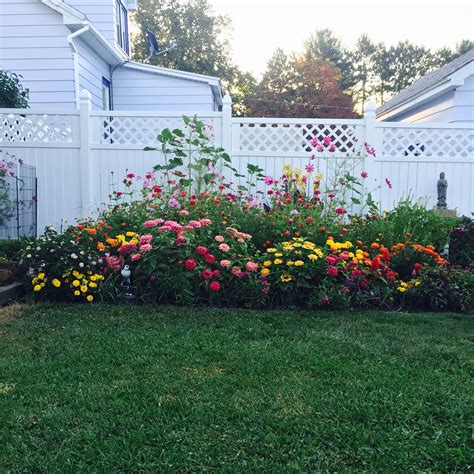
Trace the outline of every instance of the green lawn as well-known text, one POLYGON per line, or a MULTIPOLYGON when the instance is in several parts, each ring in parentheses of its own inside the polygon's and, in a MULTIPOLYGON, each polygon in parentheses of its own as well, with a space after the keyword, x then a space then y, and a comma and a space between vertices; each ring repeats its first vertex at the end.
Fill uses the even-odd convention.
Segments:
POLYGON ((271 312, 144 307, 39 305, 34 307, 0 309, 0 472, 17 471, 52 472, 103 471, 195 471, 272 472, 332 470, 343 471, 467 471, 473 469, 472 444, 473 399, 472 368, 473 317, 444 314, 409 315, 377 312, 329 313, 271 312))

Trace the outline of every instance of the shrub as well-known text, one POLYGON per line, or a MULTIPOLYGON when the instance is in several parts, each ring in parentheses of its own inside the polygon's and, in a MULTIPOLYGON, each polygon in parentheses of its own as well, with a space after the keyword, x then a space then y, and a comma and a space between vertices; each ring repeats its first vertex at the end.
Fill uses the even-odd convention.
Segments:
POLYGON ((462 265, 474 265, 474 220, 467 217, 462 217, 457 223, 450 236, 449 251, 449 259, 451 263, 462 265))
POLYGON ((4 71, 0 71, 0 108, 28 108, 29 89, 23 87, 20 81, 21 76, 12 72, 4 71))

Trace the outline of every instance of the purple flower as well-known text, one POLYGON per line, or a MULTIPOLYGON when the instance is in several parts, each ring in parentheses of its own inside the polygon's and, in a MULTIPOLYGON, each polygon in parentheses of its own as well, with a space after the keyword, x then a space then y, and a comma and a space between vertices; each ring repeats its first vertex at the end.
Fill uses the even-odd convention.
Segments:
POLYGON ((178 200, 174 198, 171 198, 168 202, 168 206, 171 208, 178 208, 178 210, 181 206, 178 200))
POLYGON ((309 164, 306 164, 305 169, 307 173, 312 173, 314 171, 314 167, 311 163, 307 163, 309 164))
POLYGON ((368 173, 366 171, 362 171, 361 173, 361 177, 365 179, 366 178, 368 177, 368 173))
POLYGON ((369 156, 371 156, 376 157, 376 153, 375 148, 371 146, 367 143, 365 141, 364 145, 366 152, 369 156))
POLYGON ((269 176, 265 176, 264 181, 265 185, 267 185, 268 186, 273 184, 273 177, 269 176))

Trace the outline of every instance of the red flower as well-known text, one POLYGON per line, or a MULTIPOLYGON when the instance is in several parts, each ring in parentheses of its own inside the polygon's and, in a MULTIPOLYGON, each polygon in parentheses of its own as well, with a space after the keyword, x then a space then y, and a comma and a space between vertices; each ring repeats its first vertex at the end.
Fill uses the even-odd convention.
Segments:
POLYGON ((326 260, 330 265, 334 265, 337 261, 337 258, 333 256, 328 256, 327 258, 326 256, 326 260))
POLYGON ((332 277, 336 277, 338 274, 338 270, 334 265, 333 267, 332 265, 328 267, 327 270, 326 269, 328 275, 332 277))
POLYGON ((384 261, 388 262, 390 259, 390 254, 387 248, 383 247, 381 250, 382 258, 384 261))
POLYGON ((310 224, 314 222, 314 219, 311 217, 307 217, 306 221, 309 225, 310 224))
POLYGON ((380 261, 378 257, 374 257, 371 262, 371 269, 374 271, 378 270, 380 267, 380 261))
POLYGON ((206 247, 202 246, 198 246, 196 249, 196 253, 200 255, 206 255, 208 253, 208 249, 206 247))
POLYGON ((210 289, 215 292, 219 291, 220 289, 220 283, 216 281, 214 281, 210 283, 210 289))
POLYGON ((327 195, 329 196, 327 197, 331 198, 334 198, 335 196, 335 194, 331 193, 327 195))
POLYGON ((208 269, 206 269, 201 272, 201 278, 207 280, 212 278, 212 271, 208 269))
POLYGON ((339 215, 342 215, 346 213, 347 211, 344 209, 340 207, 336 209, 336 213, 339 215))
POLYGON ((205 262, 211 265, 215 263, 215 257, 212 255, 208 253, 207 253, 204 258, 205 262))
POLYGON ((216 271, 215 269, 212 273, 212 277, 215 278, 220 276, 220 271, 216 269, 216 271))
POLYGON ((288 231, 284 231, 283 234, 284 237, 288 237, 290 236, 290 232, 288 231))
POLYGON ((196 266, 196 262, 192 259, 187 259, 185 262, 185 266, 186 270, 190 271, 194 270, 196 266))

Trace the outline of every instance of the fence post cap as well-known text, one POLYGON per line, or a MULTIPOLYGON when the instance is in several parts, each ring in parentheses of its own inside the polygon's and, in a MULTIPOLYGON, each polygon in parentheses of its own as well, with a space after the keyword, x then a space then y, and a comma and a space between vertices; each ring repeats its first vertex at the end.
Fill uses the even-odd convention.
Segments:
POLYGON ((223 105, 232 105, 232 100, 231 96, 227 93, 226 93, 223 98, 223 105))
POLYGON ((364 115, 371 114, 375 114, 376 110, 376 106, 373 102, 369 102, 366 107, 364 113, 364 115))
POLYGON ((87 89, 83 89, 80 94, 80 97, 81 101, 91 101, 92 99, 92 97, 90 93, 87 89))

